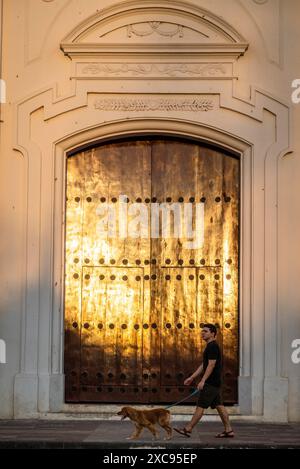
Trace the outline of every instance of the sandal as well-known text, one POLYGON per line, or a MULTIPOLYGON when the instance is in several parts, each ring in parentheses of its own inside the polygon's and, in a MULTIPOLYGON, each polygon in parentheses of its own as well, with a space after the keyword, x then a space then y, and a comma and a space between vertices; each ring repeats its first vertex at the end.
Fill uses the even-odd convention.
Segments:
POLYGON ((232 430, 228 432, 224 431, 216 435, 216 438, 234 438, 235 435, 234 434, 233 430, 232 430))
POLYGON ((184 436, 189 438, 190 437, 192 432, 187 430, 185 427, 181 428, 175 428, 174 426, 174 430, 178 433, 184 436))

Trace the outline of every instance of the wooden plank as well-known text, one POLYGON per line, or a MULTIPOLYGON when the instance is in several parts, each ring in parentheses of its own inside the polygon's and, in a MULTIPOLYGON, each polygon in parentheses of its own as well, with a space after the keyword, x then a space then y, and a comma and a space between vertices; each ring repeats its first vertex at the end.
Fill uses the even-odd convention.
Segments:
POLYGON ((161 386, 182 386, 185 377, 193 372, 193 363, 199 360, 199 349, 200 341, 199 322, 197 316, 195 286, 197 281, 196 276, 196 268, 190 267, 173 267, 162 269, 161 284, 162 297, 161 314, 161 386))
POLYGON ((83 211, 84 183, 84 176, 85 172, 84 163, 84 154, 81 153, 73 157, 68 158, 67 163, 66 214, 66 230, 65 237, 66 241, 65 252, 65 350, 64 352, 65 364, 64 370, 66 378, 65 387, 65 395, 66 401, 70 402, 79 400, 80 365, 80 340, 81 318, 81 286, 82 244, 81 232, 83 211))
POLYGON ((224 389, 224 399, 230 403, 236 403, 238 398, 237 393, 237 378, 239 371, 239 358, 238 349, 239 343, 238 336, 239 324, 238 320, 239 264, 239 201, 240 169, 239 160, 225 155, 224 160, 223 193, 223 280, 224 285, 223 300, 223 357, 224 365, 223 369, 224 389))

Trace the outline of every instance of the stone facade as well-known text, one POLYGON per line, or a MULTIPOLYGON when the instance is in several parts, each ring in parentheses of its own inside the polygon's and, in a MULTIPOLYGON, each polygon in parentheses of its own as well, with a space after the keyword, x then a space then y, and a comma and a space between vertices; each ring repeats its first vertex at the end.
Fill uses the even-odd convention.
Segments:
POLYGON ((298 181, 300 174, 300 105, 292 102, 292 81, 300 77, 300 59, 298 55, 300 6, 299 2, 280 0, 200 0, 180 1, 129 0, 120 3, 110 0, 1 0, 1 76, 6 82, 6 102, 1 105, 1 294, 0 339, 6 343, 6 363, 0 363, 0 417, 5 418, 37 417, 42 413, 64 410, 63 367, 63 251, 65 164, 66 153, 85 144, 119 136, 153 134, 185 136, 220 145, 241 154, 240 372, 239 381, 239 404, 241 413, 279 422, 300 420, 300 365, 292 361, 292 341, 300 338, 300 291, 296 281, 300 276, 299 247, 300 229, 298 181))

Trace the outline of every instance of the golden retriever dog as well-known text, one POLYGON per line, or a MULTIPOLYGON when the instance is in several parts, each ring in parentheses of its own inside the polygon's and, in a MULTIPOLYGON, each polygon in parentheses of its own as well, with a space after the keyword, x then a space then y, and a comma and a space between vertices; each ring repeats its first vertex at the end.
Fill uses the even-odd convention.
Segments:
POLYGON ((161 426, 167 433, 166 439, 171 439, 172 435, 172 427, 169 425, 170 421, 170 413, 168 410, 161 408, 146 410, 138 410, 134 408, 129 406, 124 406, 118 413, 118 415, 122 416, 121 420, 123 420, 127 417, 134 423, 136 428, 133 434, 126 439, 137 439, 141 433, 144 428, 147 428, 153 435, 156 439, 158 435, 155 425, 157 424, 161 426))

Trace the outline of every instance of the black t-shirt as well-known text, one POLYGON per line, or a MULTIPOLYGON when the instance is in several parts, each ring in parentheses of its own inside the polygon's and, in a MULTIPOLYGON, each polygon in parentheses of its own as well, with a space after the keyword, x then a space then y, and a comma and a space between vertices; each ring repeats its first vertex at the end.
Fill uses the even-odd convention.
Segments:
POLYGON ((206 383, 216 387, 221 387, 221 371, 222 367, 221 354, 220 348, 215 340, 209 343, 208 343, 203 353, 203 374, 204 374, 208 365, 208 360, 216 360, 216 363, 212 372, 210 376, 207 378, 206 383))

